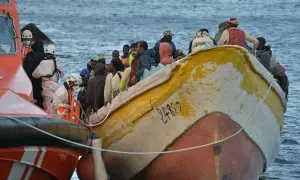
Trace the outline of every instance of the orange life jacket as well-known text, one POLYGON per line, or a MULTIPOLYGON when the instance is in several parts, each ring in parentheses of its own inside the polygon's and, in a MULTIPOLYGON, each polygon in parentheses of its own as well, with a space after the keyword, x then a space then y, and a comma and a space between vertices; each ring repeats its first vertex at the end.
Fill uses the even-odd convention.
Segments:
POLYGON ((236 45, 241 46, 247 48, 245 37, 245 32, 236 28, 230 28, 228 29, 229 35, 229 40, 228 45, 236 45))
POLYGON ((80 106, 79 101, 78 101, 73 98, 72 91, 70 90, 68 90, 68 95, 69 103, 70 107, 67 120, 76 123, 74 124, 79 124, 80 122, 80 106))

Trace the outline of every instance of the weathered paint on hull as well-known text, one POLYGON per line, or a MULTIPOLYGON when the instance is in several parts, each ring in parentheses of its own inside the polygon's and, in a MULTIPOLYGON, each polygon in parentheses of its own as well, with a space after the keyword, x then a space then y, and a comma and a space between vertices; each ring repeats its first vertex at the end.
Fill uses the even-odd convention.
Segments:
MULTIPOLYGON (((221 112, 229 116, 232 121, 244 129, 243 133, 236 137, 237 141, 225 143, 220 156, 220 163, 242 161, 237 166, 245 169, 236 171, 243 174, 247 180, 258 176, 265 162, 266 168, 275 158, 279 149, 280 141, 280 133, 282 129, 286 100, 282 91, 271 75, 255 58, 244 49, 234 46, 218 47, 195 53, 169 66, 137 84, 134 89, 122 93, 116 97, 115 107, 106 121, 99 125, 95 125, 94 129, 103 140, 103 146, 108 149, 135 152, 160 152, 168 148, 175 149, 169 145, 174 143, 186 132, 208 114, 216 112, 221 112), (250 169, 248 164, 249 158, 242 155, 249 154, 254 153, 250 160, 255 160, 255 166, 260 170, 250 169), (171 77, 167 81, 161 82, 159 81, 166 76, 171 77), (225 153, 238 154, 233 157, 225 153), (159 82, 156 86, 150 87, 157 82, 159 82), (256 159, 262 158, 263 163, 256 159), (261 154, 255 155, 260 150, 261 154), (125 103, 118 105, 121 101, 125 103), (244 149, 249 146, 253 148, 244 149), (239 158, 231 160, 235 157, 239 158)), ((156 160, 163 157, 153 153, 145 155, 118 155, 118 167, 114 166, 121 178, 128 179, 133 178, 156 160)), ((199 145, 213 142, 217 139, 222 139, 223 135, 217 136, 217 132, 212 132, 208 130, 219 130, 213 123, 210 129, 203 128, 195 134, 201 141, 192 145, 199 145), (211 139, 202 137, 210 135, 211 139)), ((183 162, 184 166, 180 166, 182 171, 195 167, 201 173, 200 165, 183 162)), ((203 159, 208 160, 213 158, 203 150, 199 150, 201 154, 205 154, 203 159)), ((158 166, 165 168, 160 171, 169 172, 165 169, 172 169, 168 163, 158 166)), ((225 173, 223 164, 220 164, 219 172, 220 178, 225 173)), ((104 158, 108 159, 116 156, 110 153, 104 153, 104 158)), ((210 171, 202 170, 205 175, 211 176, 210 171)), ((234 172, 233 165, 229 164, 227 168, 234 172)), ((204 165, 215 170, 214 165, 210 167, 207 161, 204 165)), ((186 158, 197 156, 192 152, 186 152, 194 154, 186 158)), ((97 116, 102 117, 100 109, 97 116)), ((179 162, 170 158, 170 162, 179 162)), ((182 148, 191 147, 181 145, 182 148)), ((211 148, 206 152, 212 152, 211 148)), ((231 176, 236 175, 235 171, 231 176)))
MULTIPOLYGON (((166 179, 175 180, 223 180, 227 179, 234 180, 257 180, 264 167, 265 160, 260 150, 243 131, 236 136, 221 143, 216 145, 173 154, 161 155, 156 159, 133 179, 138 180, 144 179, 145 180, 168 180, 166 179)), ((172 150, 176 149, 180 149, 197 146, 218 140, 226 138, 239 131, 241 127, 231 120, 231 118, 222 113, 213 113, 204 117, 189 129, 172 144, 172 150)))

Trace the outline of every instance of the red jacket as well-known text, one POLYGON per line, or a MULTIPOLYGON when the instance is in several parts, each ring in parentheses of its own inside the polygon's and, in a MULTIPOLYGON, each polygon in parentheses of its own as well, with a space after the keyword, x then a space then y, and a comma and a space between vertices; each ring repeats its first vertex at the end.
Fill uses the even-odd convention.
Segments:
POLYGON ((247 48, 245 37, 245 32, 241 30, 234 28, 230 28, 228 29, 229 35, 229 40, 228 45, 237 45, 247 48))

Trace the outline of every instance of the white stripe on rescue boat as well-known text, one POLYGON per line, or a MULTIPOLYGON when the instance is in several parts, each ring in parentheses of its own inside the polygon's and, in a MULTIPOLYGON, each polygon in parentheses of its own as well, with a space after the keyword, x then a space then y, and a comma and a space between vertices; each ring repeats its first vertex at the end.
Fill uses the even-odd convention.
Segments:
MULTIPOLYGON (((11 169, 10 173, 8 177, 8 180, 10 180, 21 179, 26 169, 26 165, 19 163, 21 162, 24 163, 34 165, 34 162, 38 153, 38 148, 36 147, 26 147, 25 146, 23 155, 20 161, 20 162, 19 162, 14 163, 11 169)), ((29 178, 32 172, 31 168, 30 168, 25 177, 29 176, 28 177, 29 178), (28 174, 29 172, 29 175, 28 174)))
POLYGON ((47 150, 46 147, 42 147, 42 151, 38 162, 37 165, 37 167, 41 167, 45 156, 47 150))
POLYGON ((30 167, 26 174, 26 177, 25 175, 24 180, 29 180, 30 177, 34 169, 33 167, 30 167))

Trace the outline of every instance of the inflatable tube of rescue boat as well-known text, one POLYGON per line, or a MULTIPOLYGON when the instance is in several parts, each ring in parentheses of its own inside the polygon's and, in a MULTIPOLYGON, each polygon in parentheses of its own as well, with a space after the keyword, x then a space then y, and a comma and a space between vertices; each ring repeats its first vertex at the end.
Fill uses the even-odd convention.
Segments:
MULTIPOLYGON (((74 147, 74 145, 70 144, 49 136, 38 131, 21 123, 9 118, 4 117, 0 117, 0 147, 4 147, 31 146, 35 145, 44 146, 57 146, 74 147)), ((90 138, 91 134, 90 130, 86 127, 81 125, 77 125, 70 122, 59 119, 54 118, 32 117, 28 117, 24 118, 17 118, 24 122, 47 132, 65 139, 79 143, 87 145, 91 144, 90 138)))

